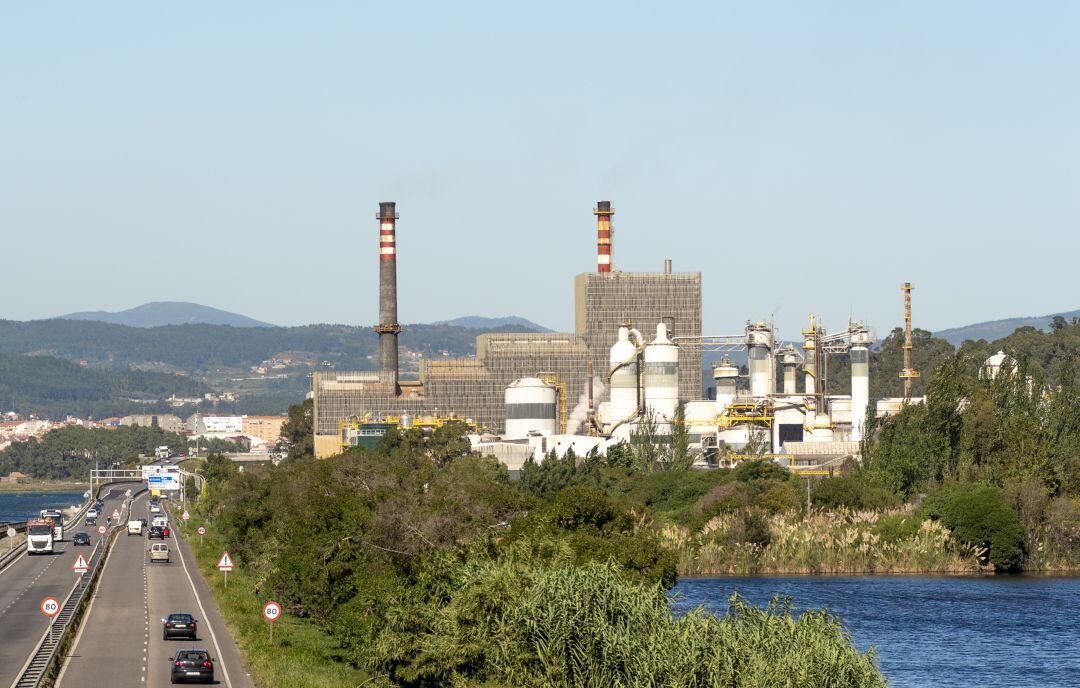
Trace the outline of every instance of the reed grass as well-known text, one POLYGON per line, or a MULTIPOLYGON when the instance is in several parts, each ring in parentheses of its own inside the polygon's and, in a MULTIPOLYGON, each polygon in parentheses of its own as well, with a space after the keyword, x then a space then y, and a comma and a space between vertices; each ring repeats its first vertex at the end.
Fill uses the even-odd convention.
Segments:
POLYGON ((933 573, 978 573, 984 570, 980 563, 980 550, 955 541, 948 530, 935 521, 919 519, 911 505, 883 511, 813 511, 807 517, 794 513, 782 513, 767 517, 770 539, 766 545, 741 539, 744 517, 742 513, 727 513, 714 517, 695 533, 684 527, 669 525, 662 530, 663 542, 678 553, 680 575, 828 574, 933 573))

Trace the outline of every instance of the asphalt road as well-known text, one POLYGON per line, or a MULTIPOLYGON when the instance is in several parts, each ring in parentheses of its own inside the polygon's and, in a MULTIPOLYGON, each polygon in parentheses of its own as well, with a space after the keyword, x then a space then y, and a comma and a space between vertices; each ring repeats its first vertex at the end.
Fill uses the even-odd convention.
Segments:
MULTIPOLYGON (((79 552, 88 557, 92 547, 73 547, 71 540, 73 533, 81 531, 88 532, 95 541, 98 536, 95 528, 86 528, 81 518, 77 525, 65 528, 65 540, 55 545, 56 551, 51 555, 20 556, 0 573, 0 686, 9 686, 17 679, 30 656, 35 651, 50 622, 39 610, 40 601, 49 595, 62 602, 76 585, 77 575, 70 569, 79 552)), ((111 515, 114 508, 119 508, 124 500, 124 491, 139 484, 123 484, 108 488, 103 498, 105 515, 111 515)))
MULTIPOLYGON (((177 649, 194 647, 208 650, 215 661, 215 683, 232 688, 255 688, 245 669, 242 656, 223 621, 213 597, 202 578, 190 548, 176 537, 166 540, 172 555, 169 563, 150 563, 148 557, 149 542, 143 537, 120 535, 107 560, 90 607, 57 683, 62 688, 102 688, 106 686, 170 686, 170 661, 177 649), (173 612, 188 612, 198 620, 198 641, 162 640, 162 618, 173 612)), ((143 496, 133 509, 136 515, 146 512, 147 500, 143 496)))

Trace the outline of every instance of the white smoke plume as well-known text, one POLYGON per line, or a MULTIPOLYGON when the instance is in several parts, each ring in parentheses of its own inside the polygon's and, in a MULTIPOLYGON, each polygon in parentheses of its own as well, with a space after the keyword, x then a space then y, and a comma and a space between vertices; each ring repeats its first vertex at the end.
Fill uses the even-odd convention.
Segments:
MULTIPOLYGON (((588 389, 586 388, 582 393, 576 405, 573 409, 567 421, 567 434, 576 434, 584 429, 584 425, 587 421, 588 417, 588 389)), ((601 396, 605 388, 600 379, 594 376, 593 381, 594 405, 601 396)))

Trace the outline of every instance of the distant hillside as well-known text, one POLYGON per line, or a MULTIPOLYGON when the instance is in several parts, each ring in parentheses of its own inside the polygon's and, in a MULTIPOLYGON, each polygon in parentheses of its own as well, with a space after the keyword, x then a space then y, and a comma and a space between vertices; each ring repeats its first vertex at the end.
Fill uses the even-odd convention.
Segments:
POLYGON ((108 371, 93 369, 50 356, 31 356, 0 353, 0 409, 9 410, 13 408, 21 413, 59 419, 67 415, 103 417, 136 413, 165 411, 168 407, 163 403, 142 403, 146 401, 159 401, 174 395, 183 397, 200 396, 211 390, 200 382, 181 376, 152 372, 130 371, 108 371))
POLYGON ((993 341, 1009 336, 1018 328, 1028 326, 1043 331, 1049 330, 1049 325, 1055 316, 1060 316, 1070 323, 1073 318, 1080 317, 1080 310, 1033 317, 1019 317, 978 323, 960 327, 946 329, 934 333, 935 337, 947 340, 955 346, 961 345, 964 341, 969 340, 977 341, 981 339, 988 341, 993 341))
POLYGON ((126 310, 116 312, 100 311, 79 312, 60 316, 61 319, 97 321, 133 327, 148 328, 172 325, 207 324, 214 325, 227 325, 235 327, 273 327, 275 326, 245 316, 198 304, 185 302, 151 302, 126 310))
POLYGON ((475 329, 488 330, 500 329, 505 330, 513 329, 517 331, 550 332, 553 331, 519 316, 509 316, 492 318, 480 316, 463 316, 452 320, 440 321, 433 324, 440 325, 445 325, 475 329))

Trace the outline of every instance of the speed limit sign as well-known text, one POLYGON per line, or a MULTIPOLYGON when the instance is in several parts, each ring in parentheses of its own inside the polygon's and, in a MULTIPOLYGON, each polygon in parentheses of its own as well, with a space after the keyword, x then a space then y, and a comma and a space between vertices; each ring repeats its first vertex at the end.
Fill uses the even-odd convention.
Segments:
POLYGON ((199 535, 205 535, 206 531, 206 527, 201 526, 199 527, 198 527, 197 531, 199 535))
POLYGON ((40 610, 42 614, 50 618, 50 619, 56 616, 60 610, 60 605, 57 599, 50 596, 43 599, 40 604, 40 610))
POLYGON ((268 601, 263 608, 263 615, 266 620, 270 622, 276 621, 281 616, 281 609, 279 604, 274 601, 268 601))
POLYGON ((98 531, 99 535, 104 535, 107 531, 107 526, 103 525, 99 525, 97 528, 97 533, 98 531))

